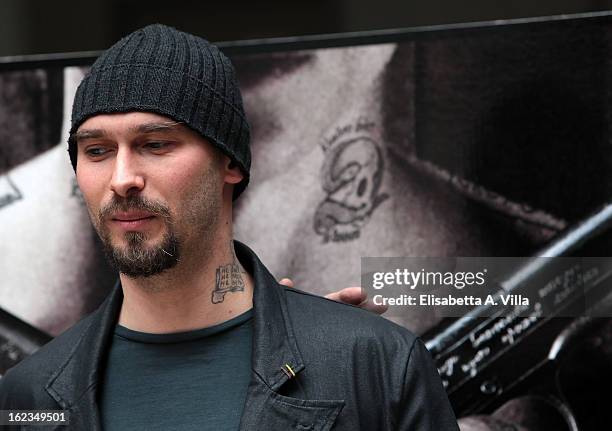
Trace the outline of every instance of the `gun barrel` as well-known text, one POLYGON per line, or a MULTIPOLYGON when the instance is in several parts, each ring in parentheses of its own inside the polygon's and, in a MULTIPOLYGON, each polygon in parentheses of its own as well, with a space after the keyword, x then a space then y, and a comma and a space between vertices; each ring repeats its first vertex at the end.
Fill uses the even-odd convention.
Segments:
MULTIPOLYGON (((502 282, 503 288, 500 292, 508 293, 526 284, 544 269, 549 260, 537 258, 550 257, 562 257, 569 256, 583 248, 591 240, 612 228, 612 203, 604 207, 575 226, 563 233, 550 244, 536 254, 522 266, 515 271, 508 279, 502 282)), ((490 310, 492 306, 484 304, 473 309, 430 339, 426 341, 426 345, 432 355, 435 356, 441 353, 457 341, 458 334, 464 333, 466 329, 472 327, 485 316, 490 315, 490 310)))

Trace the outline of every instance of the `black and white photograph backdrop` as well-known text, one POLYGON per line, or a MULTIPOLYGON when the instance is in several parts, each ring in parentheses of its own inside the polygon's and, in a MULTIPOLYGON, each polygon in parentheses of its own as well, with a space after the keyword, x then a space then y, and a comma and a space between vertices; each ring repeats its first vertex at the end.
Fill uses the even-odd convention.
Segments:
MULTIPOLYGON (((532 256, 610 201, 612 186, 612 80, 612 16, 597 16, 402 31, 358 37, 228 45, 225 49, 235 63, 252 132, 252 180, 247 190, 235 204, 235 237, 251 246, 277 278, 291 277, 299 289, 323 295, 347 286, 359 286, 362 256, 532 256)), ((95 308, 110 290, 118 276, 106 263, 77 186, 66 148, 72 98, 90 60, 64 58, 0 64, 0 309, 8 315, 0 314, 0 375, 25 355, 10 338, 56 336, 95 308)), ((563 410, 526 394, 476 410, 459 411, 465 429, 479 429, 479 421, 508 420, 526 405, 549 416, 532 420, 571 423, 563 410), (487 413, 488 420, 473 415, 487 413)), ((590 389, 611 402, 603 384, 612 382, 611 370, 600 365, 611 359, 609 323, 603 322, 584 337, 585 343, 596 338, 599 348, 582 344, 577 349, 595 356, 600 387, 590 389)), ((449 325, 441 316, 426 311, 387 318, 427 338, 449 325)), ((605 416, 603 409, 587 419, 583 399, 570 406, 587 429, 605 416)), ((610 256, 605 240, 591 253, 610 256)), ((578 379, 571 371, 564 371, 571 387, 578 379)))

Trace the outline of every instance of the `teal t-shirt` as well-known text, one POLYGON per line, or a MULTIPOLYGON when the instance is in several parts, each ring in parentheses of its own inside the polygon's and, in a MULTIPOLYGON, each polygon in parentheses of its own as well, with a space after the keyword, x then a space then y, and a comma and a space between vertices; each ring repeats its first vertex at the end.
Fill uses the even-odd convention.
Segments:
POLYGON ((112 339, 99 396, 102 426, 104 431, 210 430, 221 431, 238 429, 251 373, 252 319, 252 309, 238 316, 215 326, 187 332, 168 334, 152 334, 139 332, 117 325, 112 339))

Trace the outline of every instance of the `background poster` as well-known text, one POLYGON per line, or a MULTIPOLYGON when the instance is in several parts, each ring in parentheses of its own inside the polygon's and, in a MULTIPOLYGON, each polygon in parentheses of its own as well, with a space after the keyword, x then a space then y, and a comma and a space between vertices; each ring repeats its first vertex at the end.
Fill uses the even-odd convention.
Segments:
MULTIPOLYGON (((610 73, 612 19, 605 17, 406 32, 377 38, 309 43, 227 47, 237 69, 252 130, 253 169, 250 187, 236 203, 235 237, 252 247, 277 278, 292 277, 298 288, 322 295, 359 282, 361 256, 529 256, 609 200, 612 173, 610 73)), ((99 305, 117 277, 106 264, 81 199, 67 155, 66 137, 73 94, 88 68, 75 61, 0 66, 0 308, 41 330, 55 336, 99 305)), ((435 331, 442 319, 433 312, 389 317, 419 334, 435 331)), ((16 355, 7 342, 0 355, 16 355)), ((609 373, 599 381, 610 381, 609 373)))

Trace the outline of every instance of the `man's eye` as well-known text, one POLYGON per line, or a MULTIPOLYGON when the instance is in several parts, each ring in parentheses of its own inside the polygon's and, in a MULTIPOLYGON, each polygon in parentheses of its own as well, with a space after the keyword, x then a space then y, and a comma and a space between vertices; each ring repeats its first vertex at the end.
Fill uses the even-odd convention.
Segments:
POLYGON ((103 155, 107 152, 106 151, 104 148, 98 147, 92 147, 94 148, 89 148, 84 152, 89 156, 94 157, 98 157, 103 155))
POLYGON ((149 142, 145 144, 145 148, 146 147, 153 150, 158 150, 165 149, 169 144, 165 142, 149 142))

